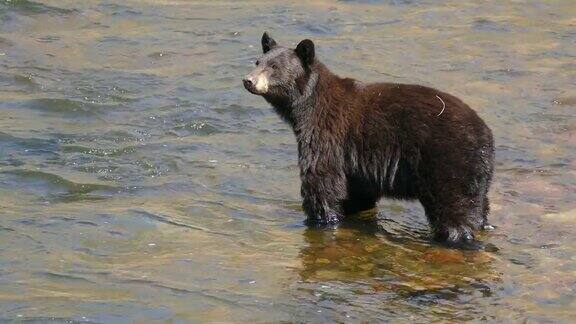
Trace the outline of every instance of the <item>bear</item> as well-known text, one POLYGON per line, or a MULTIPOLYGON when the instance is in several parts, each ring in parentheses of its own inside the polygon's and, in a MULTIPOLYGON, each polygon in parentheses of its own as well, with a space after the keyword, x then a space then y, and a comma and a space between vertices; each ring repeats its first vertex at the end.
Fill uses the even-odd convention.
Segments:
POLYGON ((475 111, 455 96, 426 86, 394 83, 367 83, 335 75, 315 56, 315 44, 308 38, 299 42, 295 49, 281 46, 265 32, 261 39, 263 55, 256 60, 254 70, 243 78, 243 85, 250 93, 261 96, 271 105, 279 116, 290 125, 296 137, 301 184, 302 206, 309 225, 331 226, 358 212, 375 208, 377 201, 383 197, 402 200, 420 200, 433 232, 433 240, 452 247, 477 249, 484 246, 474 236, 476 230, 491 229, 487 219, 489 212, 489 200, 487 195, 494 171, 494 142, 492 132, 475 111))

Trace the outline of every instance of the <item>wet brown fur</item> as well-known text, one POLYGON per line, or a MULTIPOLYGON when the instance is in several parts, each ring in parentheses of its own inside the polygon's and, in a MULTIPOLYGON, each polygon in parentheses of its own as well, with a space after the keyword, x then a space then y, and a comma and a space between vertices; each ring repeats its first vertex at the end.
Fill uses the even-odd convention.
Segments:
POLYGON ((349 78, 342 78, 334 74, 315 58, 312 46, 312 60, 302 60, 305 72, 295 76, 295 94, 288 91, 267 93, 262 96, 274 106, 281 117, 290 123, 295 133, 298 145, 303 204, 309 223, 325 224, 338 222, 348 215, 374 207, 381 197, 400 199, 417 199, 422 203, 437 240, 451 244, 458 244, 474 241, 473 231, 486 226, 489 207, 487 194, 493 173, 494 154, 492 133, 479 116, 466 104, 454 96, 429 87, 408 84, 380 83, 365 84, 349 78), (306 85, 312 88, 306 95, 306 85))

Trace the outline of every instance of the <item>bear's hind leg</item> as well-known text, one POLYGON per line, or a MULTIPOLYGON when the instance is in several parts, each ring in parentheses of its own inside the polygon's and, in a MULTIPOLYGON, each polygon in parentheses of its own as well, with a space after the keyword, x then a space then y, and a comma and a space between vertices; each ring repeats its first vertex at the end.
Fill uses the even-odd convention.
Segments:
POLYGON ((484 248, 482 244, 475 240, 473 231, 479 229, 483 223, 483 216, 478 214, 479 206, 479 202, 465 197, 458 198, 450 197, 431 197, 429 196, 420 198, 434 232, 434 239, 450 247, 475 250, 484 248))

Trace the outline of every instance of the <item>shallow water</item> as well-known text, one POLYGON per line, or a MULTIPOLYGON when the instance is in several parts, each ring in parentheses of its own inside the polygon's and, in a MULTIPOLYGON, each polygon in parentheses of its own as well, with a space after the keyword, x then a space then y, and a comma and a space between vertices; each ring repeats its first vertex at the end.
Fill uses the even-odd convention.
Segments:
POLYGON ((179 322, 198 321, 317 322, 328 321, 458 321, 463 320, 571 322, 576 314, 576 6, 573 0, 482 2, 407 0, 286 3, 274 1, 0 1, 0 320, 111 322, 169 320, 179 322), (430 85, 455 94, 473 106, 494 130, 497 146, 497 175, 490 194, 496 231, 479 236, 483 241, 500 249, 496 252, 467 252, 444 249, 429 243, 430 233, 420 205, 382 200, 374 226, 349 225, 335 230, 307 229, 302 223, 295 141, 291 132, 263 100, 244 91, 240 81, 259 53, 259 36, 266 29, 281 43, 290 45, 309 37, 316 42, 319 57, 337 73, 369 81, 382 80, 430 85))

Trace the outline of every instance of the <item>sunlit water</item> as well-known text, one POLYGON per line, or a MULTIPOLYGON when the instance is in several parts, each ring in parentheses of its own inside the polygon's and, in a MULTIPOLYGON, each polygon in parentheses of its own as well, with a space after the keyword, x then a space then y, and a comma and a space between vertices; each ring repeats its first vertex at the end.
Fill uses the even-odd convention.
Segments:
POLYGON ((344 321, 457 321, 462 320, 525 321, 572 321, 576 315, 576 6, 573 0, 543 1, 449 1, 409 0, 320 2, 230 1, 0 1, 0 320, 120 322, 134 320, 299 322, 344 321), (262 99, 245 92, 240 82, 260 53, 259 38, 265 29, 286 46, 308 37, 316 42, 319 57, 335 72, 368 81, 382 80, 430 85, 455 94, 473 106, 494 131, 497 147, 496 179, 491 191, 493 233, 481 234, 480 239, 499 248, 499 252, 463 252, 430 245, 430 233, 420 205, 382 200, 375 225, 349 225, 335 230, 311 230, 302 225, 296 147, 291 131, 262 99))

